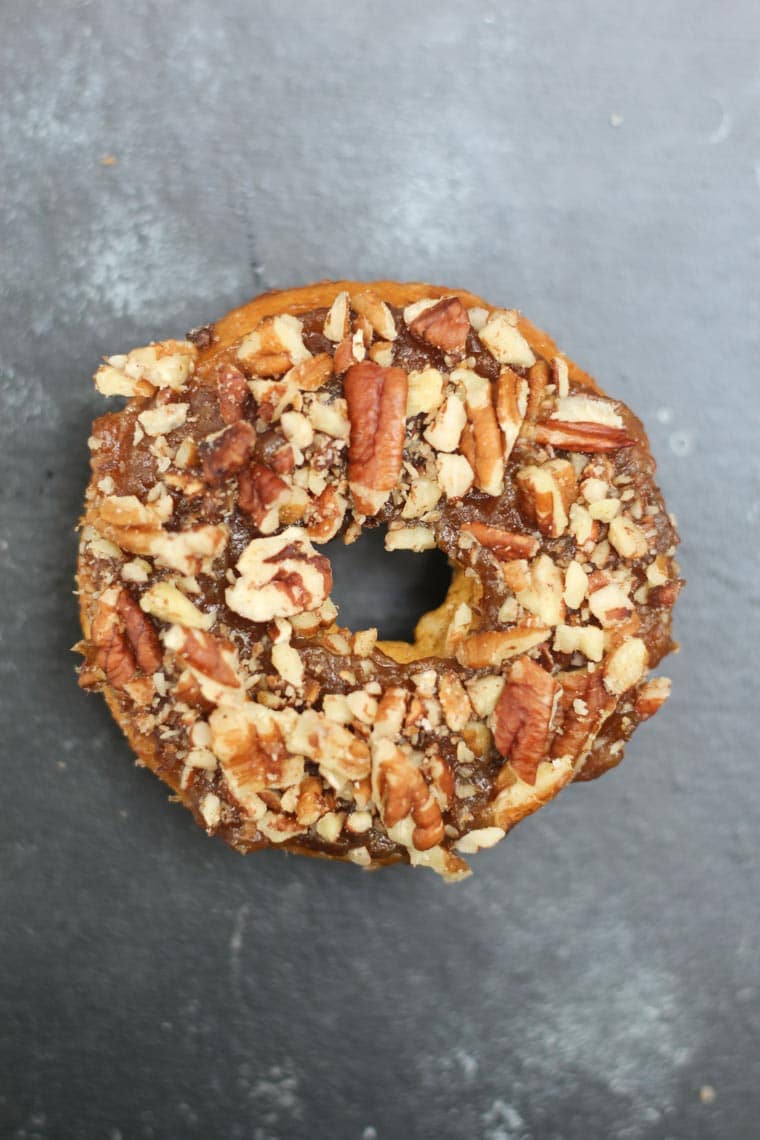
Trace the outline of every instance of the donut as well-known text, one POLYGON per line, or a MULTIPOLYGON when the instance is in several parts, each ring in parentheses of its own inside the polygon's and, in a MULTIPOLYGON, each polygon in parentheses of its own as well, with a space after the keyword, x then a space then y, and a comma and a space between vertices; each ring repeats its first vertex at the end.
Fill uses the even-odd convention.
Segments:
POLYGON ((416 283, 335 281, 264 294, 207 327, 105 359, 94 376, 99 393, 128 401, 94 421, 77 571, 81 624, 79 685, 102 693, 142 765, 152 769, 203 827, 242 853, 272 846, 372 867, 403 861, 457 880, 470 872, 465 856, 492 845, 571 782, 592 779, 620 762, 630 733, 664 704, 671 682, 650 673, 672 649, 672 610, 682 584, 675 556, 678 536, 654 479, 655 464, 641 422, 515 310, 495 307, 468 292, 416 283), (339 624, 327 544, 340 535, 348 545, 370 527, 384 527, 387 550, 443 550, 453 570, 446 601, 420 618, 412 642, 379 640, 376 629, 349 630, 339 624))

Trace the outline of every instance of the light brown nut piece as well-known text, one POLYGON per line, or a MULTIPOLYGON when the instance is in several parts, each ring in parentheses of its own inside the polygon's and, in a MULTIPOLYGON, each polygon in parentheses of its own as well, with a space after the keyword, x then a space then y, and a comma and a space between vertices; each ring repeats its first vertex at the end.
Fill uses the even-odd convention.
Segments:
POLYGON ((308 517, 307 529, 311 542, 325 543, 331 540, 339 531, 343 523, 347 506, 346 499, 331 485, 327 485, 314 502, 308 517))
POLYGON ((439 681, 438 692, 441 705, 447 725, 452 732, 460 732, 472 715, 472 706, 466 691, 456 674, 451 672, 443 672, 439 681))
POLYGON ((305 391, 315 391, 322 387, 333 374, 333 359, 329 353, 321 353, 298 364, 287 373, 286 379, 296 385, 298 389, 305 391))
POLYGON ((553 460, 541 465, 528 465, 517 471, 516 480, 519 490, 519 507, 541 533, 553 538, 559 537, 565 532, 569 520, 568 509, 575 495, 575 474, 571 463, 565 460, 553 460))
POLYGON ((350 367, 344 382, 350 425, 348 460, 349 482, 356 509, 367 516, 376 514, 397 484, 401 468, 404 441, 407 394, 407 375, 401 368, 384 369, 369 360, 350 367))
POLYGON ((278 475, 264 464, 255 462, 244 467, 238 475, 238 505, 240 509, 249 514, 262 534, 271 534, 279 524, 279 506, 290 493, 290 486, 278 475))
POLYGON ((457 369, 452 374, 452 380, 462 383, 465 391, 466 410, 472 429, 474 456, 475 483, 478 488, 493 496, 499 496, 503 490, 504 470, 504 444, 501 431, 497 422, 490 382, 478 374, 466 369, 457 369))
POLYGON ((206 482, 212 485, 218 485, 226 479, 242 470, 254 449, 256 441, 256 432, 248 422, 240 421, 232 424, 212 439, 201 444, 200 450, 203 461, 203 475, 206 482))
POLYGON ((550 420, 535 424, 531 430, 531 437, 538 443, 547 444, 560 449, 578 452, 599 452, 612 451, 632 445, 636 442, 626 428, 617 428, 598 423, 564 422, 550 420))
POLYGON ((551 757, 555 760, 570 760, 576 772, 581 769, 597 735, 616 705, 616 700, 607 693, 603 684, 601 669, 590 673, 586 668, 557 675, 562 689, 557 718, 561 723, 560 728, 551 745, 551 757))
POLYGON ((636 696, 634 710, 641 720, 648 719, 658 711, 669 697, 672 683, 668 677, 657 677, 651 679, 641 686, 636 696))
POLYGON ((490 314, 485 324, 478 334, 481 341, 501 364, 529 367, 535 363, 535 356, 528 343, 517 328, 517 315, 511 311, 497 310, 490 314))
POLYGON ((292 367, 310 358, 311 354, 306 348, 302 340, 303 329, 302 322, 295 316, 287 313, 263 319, 256 328, 244 338, 239 347, 237 355, 246 370, 257 376, 273 376, 282 375, 292 367))
POLYGON ((353 365, 363 361, 366 355, 366 350, 361 330, 346 336, 337 347, 333 360, 333 365, 336 375, 341 375, 353 365))
POLYGON ((336 723, 317 711, 309 709, 299 715, 292 730, 287 737, 288 747, 293 753, 307 757, 317 763, 323 776, 336 791, 340 791, 346 782, 360 780, 370 774, 370 754, 368 745, 346 727, 336 723))
POLYGON ((466 345, 467 337, 470 331, 470 323, 467 311, 459 298, 451 297, 442 300, 426 308, 415 317, 408 326, 411 332, 425 341, 447 353, 464 353, 466 345))
MULTIPOLYGON (((100 598, 90 632, 91 641, 96 648, 95 663, 103 672, 109 684, 114 688, 121 689, 135 677, 137 666, 135 655, 120 624, 116 609, 117 594, 112 590, 100 598)), ((86 672, 79 680, 86 687, 87 676, 86 672)))
POLYGON ((504 459, 508 459, 518 438, 526 414, 528 397, 528 381, 505 365, 496 384, 496 417, 502 432, 504 441, 504 459))
POLYGON ((474 669, 499 666, 502 662, 523 653, 547 640, 551 635, 551 629, 526 627, 503 631, 495 630, 474 633, 464 639, 456 649, 456 657, 461 664, 474 669))
POLYGON ((311 544, 305 529, 290 526, 276 536, 251 540, 240 557, 236 567, 240 575, 235 584, 226 590, 227 604, 232 610, 253 622, 265 622, 277 617, 288 617, 302 612, 315 610, 327 599, 332 585, 331 567, 328 559, 318 554, 311 544))
POLYGON ((338 344, 349 334, 350 327, 349 294, 344 290, 337 295, 332 303, 325 320, 323 328, 323 335, 328 339, 338 344))
POLYGON ((378 748, 375 769, 375 781, 382 818, 387 828, 391 829, 410 815, 415 825, 412 834, 412 843, 417 850, 425 851, 440 843, 445 834, 441 811, 432 790, 425 780, 423 773, 412 763, 402 750, 386 740, 378 748))
POLYGON ((162 622, 181 625, 187 628, 209 629, 213 625, 214 613, 204 613, 173 583, 166 581, 157 581, 140 598, 139 608, 146 614, 150 614, 162 622))
POLYGON ((132 350, 127 354, 110 357, 95 375, 95 385, 103 395, 150 396, 156 388, 170 388, 180 392, 194 370, 198 354, 197 347, 188 341, 168 340, 132 350))
POLYGON ((243 418, 245 407, 250 395, 244 374, 233 365, 227 363, 220 366, 217 375, 219 408, 221 417, 224 423, 228 425, 235 423, 243 418))
POLYGON ((354 310, 366 319, 381 339, 387 341, 395 341, 397 334, 395 322, 389 306, 371 289, 364 289, 353 293, 351 297, 351 303, 354 310))
POLYGON ((501 755, 508 759, 515 773, 528 784, 535 784, 538 765, 546 757, 552 719, 561 687, 553 677, 528 657, 521 657, 513 664, 493 714, 494 742, 501 755))
POLYGON ((648 661, 648 653, 646 645, 642 639, 634 637, 627 640, 613 650, 606 660, 604 667, 604 684, 609 692, 619 696, 626 692, 639 682, 646 672, 648 661))
POLYGON ((148 616, 142 610, 127 589, 121 589, 116 604, 116 610, 123 623, 127 639, 133 651, 138 667, 146 674, 154 674, 161 666, 163 656, 161 647, 155 627, 148 616))
POLYGON ((476 521, 467 523, 462 526, 462 531, 471 533, 480 544, 490 550, 501 561, 508 561, 513 559, 532 558, 538 550, 538 540, 529 535, 514 533, 476 521))
POLYGON ((179 663, 190 668, 196 673, 226 688, 237 689, 241 687, 241 682, 235 667, 235 654, 233 645, 224 638, 199 629, 193 630, 174 625, 164 637, 166 646, 174 652, 179 663))
POLYGON ((625 515, 619 515, 612 520, 609 526, 608 537, 611 544, 621 557, 632 560, 647 557, 649 546, 646 535, 640 527, 625 515))

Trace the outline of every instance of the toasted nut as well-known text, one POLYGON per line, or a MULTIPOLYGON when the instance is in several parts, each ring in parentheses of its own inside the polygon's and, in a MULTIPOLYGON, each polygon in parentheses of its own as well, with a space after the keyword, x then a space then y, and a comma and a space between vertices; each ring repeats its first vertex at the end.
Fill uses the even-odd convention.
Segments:
POLYGON ((557 652, 569 654, 579 652, 585 655, 589 660, 597 662, 602 660, 604 652, 604 631, 596 626, 572 626, 560 624, 556 627, 553 647, 557 652))
POLYGON ((250 395, 244 374, 237 368, 230 364, 224 364, 219 367, 217 374, 218 395, 220 414, 224 423, 229 425, 235 423, 243 418, 244 410, 250 395))
POLYGON ((156 406, 143 412, 138 415, 138 420, 146 434, 151 437, 168 434, 182 426, 186 420, 189 404, 185 403, 175 403, 156 406))
POLYGON ((127 355, 111 356, 95 375, 96 386, 104 395, 122 395, 129 396, 150 395, 154 388, 171 388, 177 391, 181 390, 194 370, 198 354, 197 347, 187 341, 168 340, 132 350, 127 355))
POLYGON ((199 610, 176 586, 169 582, 163 581, 154 584, 140 599, 140 608, 146 613, 150 614, 164 622, 181 625, 185 627, 208 630, 213 624, 214 620, 213 614, 206 614, 199 610))
POLYGON ((514 315, 504 310, 498 310, 491 313, 485 324, 478 334, 481 341, 501 364, 529 367, 535 363, 535 357, 528 343, 516 327, 514 315))
POLYGON ((446 723, 452 732, 459 732, 470 719, 472 715, 472 707, 466 691, 456 674, 450 672, 446 672, 441 675, 438 689, 440 701, 446 723))
POLYGON ((437 476, 442 490, 447 499, 455 499, 462 498, 470 489, 474 481, 474 473, 471 465, 463 455, 449 454, 438 454, 436 461, 437 476))
POLYGON ((633 611, 633 604, 620 586, 612 583, 590 593, 588 600, 589 609, 592 614, 601 624, 605 628, 627 621, 633 611))
POLYGON ((609 527, 608 536, 609 541, 621 557, 634 560, 645 557, 648 553, 649 548, 647 538, 642 529, 626 516, 620 515, 612 520, 609 527))
POLYGON ((557 402, 556 411, 552 414, 551 419, 571 423, 580 423, 584 424, 593 423, 604 425, 614 428, 623 428, 623 421, 611 401, 589 396, 575 395, 560 397, 557 402))
POLYGON ((573 560, 568 565, 565 575, 565 585, 563 597, 566 604, 570 609, 579 609, 588 591, 588 578, 582 567, 577 561, 573 560))
POLYGON ((299 389, 305 391, 315 391, 322 387, 333 373, 333 358, 327 353, 323 353, 301 362, 293 367, 287 374, 285 379, 293 384, 299 389))
POLYGON ((502 561, 532 557, 538 549, 538 540, 528 535, 514 533, 478 522, 472 522, 462 525, 462 531, 472 534, 480 544, 493 552, 496 557, 502 561))
POLYGON ((407 519, 417 518, 432 510, 440 500, 442 492, 440 486, 435 481, 422 477, 413 482, 402 510, 402 518, 407 519))
POLYGON ((637 714, 642 721, 654 715, 669 697, 672 683, 669 678, 663 677, 653 678, 643 685, 637 694, 634 707, 637 714))
POLYGON ((308 516, 308 530, 309 538, 314 542, 324 543, 330 541, 339 531, 343 523, 347 506, 346 499, 336 491, 335 487, 328 485, 316 499, 308 516))
POLYGON ((462 836, 454 845, 456 850, 464 854, 473 854, 480 850, 492 847, 502 839, 506 833, 502 827, 489 827, 471 831, 462 836))
POLYGON ((456 657, 461 664, 471 668, 484 668, 497 666, 506 660, 525 652, 548 639, 553 631, 549 629, 535 628, 517 628, 505 631, 493 630, 474 633, 464 639, 456 650, 456 657))
POLYGON ((538 765, 546 755, 552 718, 561 689, 556 680, 528 657, 520 657, 511 667, 508 679, 500 696, 493 715, 494 742, 501 755, 509 759, 513 770, 519 778, 530 784, 535 784, 538 765))
POLYGON ((279 510, 292 490, 288 484, 268 467, 255 461, 242 469, 238 477, 238 507, 249 514, 262 534, 271 534, 280 524, 279 510))
POLYGON ((550 420, 535 425, 531 430, 532 436, 538 443, 550 445, 560 449, 581 452, 600 452, 617 450, 632 445, 635 441, 625 428, 610 427, 604 424, 588 422, 584 423, 579 422, 569 423, 550 420))
POLYGON ((406 413, 407 419, 422 413, 429 414, 438 410, 442 400, 443 377, 440 371, 434 368, 428 368, 421 371, 411 371, 408 376, 408 392, 406 413))
POLYGON ((563 578, 560 570, 548 555, 542 553, 530 566, 529 586, 517 593, 517 600, 519 604, 537 617, 543 626, 556 626, 564 620, 563 585, 563 578))
POLYGON ((458 395, 451 393, 444 402, 433 424, 423 432, 424 437, 437 451, 450 453, 456 450, 465 424, 468 421, 464 403, 458 395))
POLYGON ((575 494, 575 474, 571 464, 564 460, 554 460, 540 466, 528 465, 517 472, 516 479, 520 493, 520 507, 542 533, 550 537, 560 537, 568 526, 568 507, 575 494))
POLYGON ((405 419, 407 396, 407 374, 399 368, 384 369, 374 363, 366 361, 350 368, 344 382, 350 425, 348 464, 349 483, 357 510, 371 516, 378 512, 397 483, 401 467, 405 433, 405 419))
POLYGON ((496 397, 496 416, 503 435, 505 460, 509 458, 520 432, 527 408, 528 392, 528 381, 508 367, 504 367, 497 382, 496 397))
POLYGON ((350 326, 349 299, 347 291, 342 291, 335 298, 326 317, 323 328, 323 336, 337 344, 342 341, 348 334, 350 326))
POLYGON ((210 485, 217 485, 232 475, 237 474, 246 464, 255 446, 256 440, 256 432, 248 422, 239 421, 226 428, 210 440, 203 443, 200 449, 203 460, 203 477, 210 485))
POLYGON ((433 793, 420 770, 414 766, 401 749, 387 741, 381 741, 377 746, 375 776, 378 802, 385 825, 389 830, 410 815, 415 825, 411 836, 414 847, 421 851, 425 851, 441 842, 444 836, 444 827, 440 809, 433 793))
POLYGON ((472 427, 474 450, 474 464, 476 487, 496 497, 503 490, 504 468, 504 446, 493 403, 490 383, 487 379, 468 369, 457 369, 452 374, 452 380, 462 384, 465 391, 466 411, 472 427))
POLYGON ((369 289, 355 292, 351 298, 352 307, 369 322, 376 333, 385 341, 394 341, 397 336, 395 322, 389 307, 375 292, 369 289))
POLYGON ((237 613, 256 623, 317 609, 328 597, 332 584, 332 578, 329 560, 315 552, 303 528, 289 526, 279 536, 251 540, 236 564, 241 576, 235 584, 226 591, 227 604, 237 613))
POLYGON ((457 297, 451 297, 439 301, 418 313, 408 325, 410 332, 447 353, 460 353, 464 352, 470 328, 469 316, 462 302, 457 297))
POLYGON ((421 526, 400 528, 387 531, 384 544, 387 551, 402 550, 412 550, 417 552, 434 548, 436 544, 435 533, 428 528, 421 526))
POLYGON ((605 664, 604 671, 604 684, 608 691, 616 695, 620 695, 636 685, 646 672, 648 657, 646 645, 641 638, 631 638, 623 643, 611 653, 605 664))

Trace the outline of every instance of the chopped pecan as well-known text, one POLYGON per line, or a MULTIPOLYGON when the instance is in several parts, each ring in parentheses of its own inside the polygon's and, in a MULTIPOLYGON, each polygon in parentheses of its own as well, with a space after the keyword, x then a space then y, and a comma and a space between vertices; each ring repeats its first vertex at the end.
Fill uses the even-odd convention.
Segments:
POLYGON ((650 605, 663 608, 672 608, 674 605, 685 583, 685 579, 674 579, 663 584, 653 587, 650 591, 648 597, 648 601, 650 605))
POLYGON ((508 630, 490 630, 471 634, 460 643, 456 650, 456 656, 460 664, 476 669, 499 665, 504 661, 525 652, 547 640, 551 634, 551 630, 546 628, 519 627, 508 630))
POLYGON ((604 684, 609 692, 618 696, 629 690, 641 680, 646 671, 648 660, 648 652, 645 642, 640 638, 634 637, 624 641, 605 658, 604 671, 604 684))
POLYGON ((218 398, 221 417, 224 423, 230 425, 242 419, 246 403, 250 394, 244 374, 235 365, 225 364, 218 369, 218 398))
POLYGON ((303 342, 303 324, 295 315, 283 314, 265 319, 249 334, 243 340, 238 350, 238 358, 247 370, 258 376, 274 376, 281 375, 295 365, 312 357, 303 342))
POLYGON ((656 677, 647 682, 637 691, 634 708, 636 713, 642 721, 647 719, 654 715, 669 697, 671 689, 671 682, 669 678, 663 677, 656 677))
POLYGON ((632 445, 636 442, 625 428, 618 428, 599 423, 567 422, 551 420, 537 423, 531 430, 532 438, 537 442, 565 450, 580 452, 598 452, 611 451, 632 445))
POLYGON ((504 366, 497 382, 496 391, 496 416, 504 438, 504 459, 508 459, 519 435, 526 412, 528 396, 528 381, 508 367, 504 366))
POLYGON ((480 544, 488 549, 501 561, 533 557, 538 549, 538 540, 529 535, 514 533, 476 521, 467 523, 462 526, 462 531, 471 533, 480 544))
POLYGON ((412 843, 417 850, 424 851, 440 843, 444 836, 444 827, 440 808, 431 788, 427 783, 421 770, 414 765, 400 748, 386 742, 377 767, 376 779, 382 815, 386 827, 390 829, 410 815, 415 825, 412 835, 412 843))
POLYGON ((295 383, 300 390, 307 391, 315 391, 322 387, 333 373, 333 359, 329 353, 322 353, 296 365, 288 374, 287 379, 295 383))
POLYGON ((102 601, 92 625, 91 637, 96 649, 95 662, 103 671, 109 684, 114 688, 121 689, 134 678, 137 668, 136 659, 125 634, 120 626, 116 612, 112 605, 102 601))
POLYGON ((528 343, 517 328, 518 316, 516 312, 511 310, 497 310, 490 313, 484 325, 477 334, 481 341, 500 364, 530 367, 535 363, 535 356, 528 343))
POLYGON ((346 727, 330 720, 323 714, 312 709, 308 709, 299 715, 287 738, 289 748, 293 753, 304 756, 317 763, 324 778, 336 791, 340 791, 346 782, 361 780, 370 774, 370 754, 368 745, 346 727))
POLYGON ((551 754, 552 759, 568 758, 577 765, 586 756, 605 721, 615 706, 615 700, 606 693, 602 680, 601 670, 596 670, 592 673, 582 669, 559 674, 557 678, 562 688, 558 710, 559 730, 552 743, 551 754))
POLYGON ((276 788, 281 789, 300 784, 304 773, 304 765, 301 757, 291 755, 285 740, 285 723, 277 713, 251 701, 235 706, 224 706, 215 710, 209 718, 212 750, 219 760, 227 783, 238 802, 255 817, 263 814, 260 793, 276 788))
POLYGON ((389 307, 372 289, 364 289, 352 294, 351 303, 356 312, 366 319, 373 330, 385 341, 393 341, 398 337, 394 319, 389 307))
POLYGON ((350 425, 348 464, 350 488, 357 508, 362 514, 373 515, 377 513, 397 483, 401 468, 405 431, 405 418, 407 398, 407 375, 401 368, 382 368, 369 360, 350 367, 344 382, 350 425))
POLYGON ((347 291, 342 291, 335 298, 326 317, 323 328, 323 336, 335 343, 339 343, 348 335, 350 324, 349 297, 347 291))
POLYGON ((338 532, 342 526, 347 504, 343 496, 338 493, 334 486, 328 485, 315 500, 311 512, 308 517, 308 523, 307 528, 309 537, 313 542, 324 543, 330 541, 338 532))
POLYGON ((503 489, 504 469, 504 445, 501 432, 497 422, 490 382, 478 374, 467 369, 457 369, 452 374, 452 379, 464 384, 466 409, 472 429, 472 435, 475 483, 478 488, 493 496, 499 495, 503 489))
POLYGON ((156 630, 149 616, 143 611, 138 603, 126 589, 121 589, 116 604, 116 611, 123 622, 128 641, 132 648, 138 667, 145 673, 150 675, 160 669, 163 657, 162 651, 156 630))
POLYGON ((333 809, 335 801, 332 793, 326 790, 322 780, 315 776, 308 776, 301 782, 296 809, 296 818, 299 823, 306 826, 311 826, 321 817, 333 809))
POLYGON ((253 539, 246 547, 237 563, 237 569, 241 577, 226 592, 227 604, 237 613, 255 622, 264 622, 276 617, 285 617, 316 609, 326 600, 333 584, 329 560, 318 554, 311 544, 305 531, 299 527, 289 527, 275 537, 253 539))
POLYGON ((246 464, 255 446, 256 440, 256 432, 250 424, 244 421, 239 421, 226 428, 209 442, 204 442, 200 448, 203 459, 203 476, 210 485, 217 485, 233 474, 237 474, 246 464))
POLYGON ((440 701, 446 723, 452 732, 459 732, 472 716, 472 707, 468 696, 461 682, 455 673, 445 672, 440 677, 438 689, 440 701))
POLYGON ((242 469, 238 476, 238 506, 252 517, 256 525, 263 534, 273 533, 279 523, 278 506, 290 490, 289 485, 270 468, 263 464, 255 462, 242 469))
POLYGON ((447 353, 464 353, 470 328, 470 323, 467 311, 459 298, 450 296, 426 308, 415 317, 409 326, 410 332, 447 353))
POLYGON ((529 465, 517 471, 516 480, 519 490, 518 499, 521 510, 543 534, 553 538, 559 537, 565 532, 569 520, 568 509, 575 496, 576 478, 572 464, 566 460, 553 460, 539 466, 529 465))
POLYGON ((535 420, 544 398, 545 392, 551 378, 550 368, 546 361, 542 359, 537 361, 528 371, 528 398, 525 418, 529 422, 535 420))
POLYGON ((347 371, 351 366, 364 360, 366 352, 361 331, 349 335, 341 341, 336 350, 333 360, 335 374, 340 375, 347 371))
POLYGON ((228 688, 241 688, 241 683, 234 666, 234 648, 228 640, 199 629, 193 630, 174 625, 166 639, 167 647, 173 650, 181 664, 188 666, 198 674, 228 688))
POLYGON ((551 723, 560 687, 553 677, 528 657, 520 657, 513 665, 494 712, 494 742, 501 755, 508 759, 515 773, 528 784, 535 784, 538 765, 545 758, 551 723))

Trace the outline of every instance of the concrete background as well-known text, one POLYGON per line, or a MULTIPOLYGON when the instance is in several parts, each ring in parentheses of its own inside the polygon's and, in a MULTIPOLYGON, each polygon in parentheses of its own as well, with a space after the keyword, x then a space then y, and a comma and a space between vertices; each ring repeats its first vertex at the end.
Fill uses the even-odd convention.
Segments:
MULTIPOLYGON (((597 0, 244 3, 3 0, 0 45, 0 386, 0 574, 2 806, 0 817, 0 1134, 16 1138, 251 1138, 554 1140, 756 1137, 760 1110, 758 903, 759 415, 760 11, 755 0, 597 0), (187 330, 267 287, 343 275, 424 279, 468 287, 499 303, 518 305, 646 419, 669 504, 680 519, 687 590, 679 607, 673 702, 637 735, 624 766, 595 785, 571 789, 497 848, 478 857, 475 877, 457 888, 405 869, 378 874, 270 854, 244 860, 204 837, 152 777, 136 769, 102 702, 79 693, 74 682, 73 528, 86 478, 88 422, 102 407, 89 382, 100 355, 187 330)), ((390 570, 383 606, 393 615, 399 581, 390 570)))

